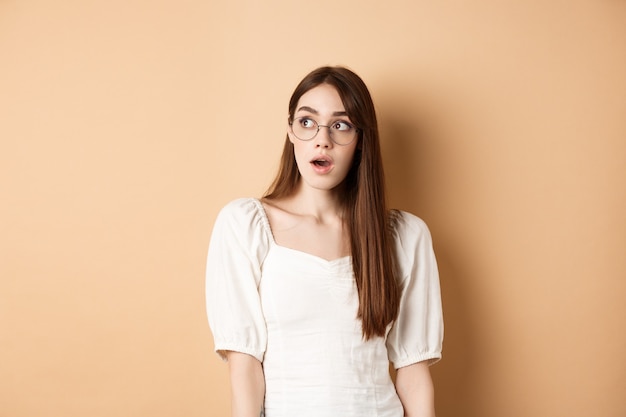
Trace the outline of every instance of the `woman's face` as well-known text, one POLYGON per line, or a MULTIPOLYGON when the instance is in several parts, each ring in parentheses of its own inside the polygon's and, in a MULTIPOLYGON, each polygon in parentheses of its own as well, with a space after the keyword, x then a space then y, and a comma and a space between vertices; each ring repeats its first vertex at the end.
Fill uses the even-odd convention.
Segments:
POLYGON ((353 157, 358 143, 358 137, 347 145, 339 145, 331 140, 330 129, 323 126, 333 126, 338 127, 350 125, 355 126, 347 115, 341 99, 337 91, 332 85, 322 84, 308 91, 299 99, 294 115, 294 124, 300 118, 306 118, 304 123, 310 123, 311 119, 321 127, 313 139, 304 141, 297 138, 290 127, 288 127, 289 140, 293 143, 296 162, 304 184, 310 187, 321 190, 331 190, 338 186, 345 178, 352 164, 353 157))

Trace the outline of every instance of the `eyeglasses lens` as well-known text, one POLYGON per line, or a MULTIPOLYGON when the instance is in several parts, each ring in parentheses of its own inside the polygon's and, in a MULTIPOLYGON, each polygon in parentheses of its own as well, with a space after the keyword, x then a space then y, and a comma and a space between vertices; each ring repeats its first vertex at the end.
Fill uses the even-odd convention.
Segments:
POLYGON ((319 126, 317 122, 311 119, 305 118, 299 118, 294 120, 291 126, 294 134, 298 139, 305 141, 312 140, 319 132, 320 128, 327 128, 332 141, 339 145, 348 145, 355 139, 357 131, 354 127, 344 123, 334 123, 330 126, 319 126))

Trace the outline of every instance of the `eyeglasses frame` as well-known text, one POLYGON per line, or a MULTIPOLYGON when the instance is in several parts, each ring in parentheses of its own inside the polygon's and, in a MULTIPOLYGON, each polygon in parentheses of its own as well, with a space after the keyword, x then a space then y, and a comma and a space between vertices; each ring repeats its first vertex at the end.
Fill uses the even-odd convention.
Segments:
POLYGON ((289 120, 288 123, 290 127, 291 132, 298 140, 306 142, 313 140, 319 132, 321 127, 325 127, 329 129, 329 137, 333 143, 339 146, 347 146, 353 143, 355 139, 357 139, 360 129, 353 126, 355 135, 353 139, 349 142, 344 144, 338 143, 334 139, 332 134, 332 130, 331 126, 319 124, 317 121, 309 117, 299 117, 292 120, 289 120), (309 139, 303 139, 297 136, 293 130, 293 125, 294 121, 298 120, 307 118, 313 121, 317 126, 317 130, 313 136, 309 139))

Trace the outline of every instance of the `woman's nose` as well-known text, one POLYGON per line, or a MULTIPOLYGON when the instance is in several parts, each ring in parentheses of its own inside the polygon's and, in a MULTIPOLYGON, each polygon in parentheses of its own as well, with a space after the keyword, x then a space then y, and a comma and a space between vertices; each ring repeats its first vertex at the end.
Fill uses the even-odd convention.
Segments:
POLYGON ((322 147, 327 148, 332 147, 333 142, 330 136, 331 132, 329 127, 327 126, 320 125, 318 132, 315 138, 316 144, 315 142, 316 147, 322 147))

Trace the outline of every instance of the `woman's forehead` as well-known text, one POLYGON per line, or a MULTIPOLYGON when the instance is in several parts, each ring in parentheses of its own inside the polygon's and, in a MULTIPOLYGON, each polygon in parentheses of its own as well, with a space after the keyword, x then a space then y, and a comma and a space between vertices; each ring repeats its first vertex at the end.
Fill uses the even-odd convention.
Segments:
POLYGON ((336 88, 328 84, 321 84, 309 90, 301 96, 296 107, 296 112, 301 111, 305 111, 314 114, 346 115, 345 108, 341 98, 336 88))

